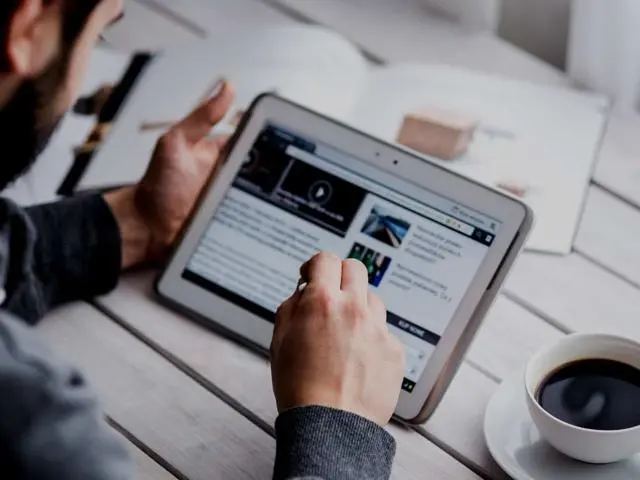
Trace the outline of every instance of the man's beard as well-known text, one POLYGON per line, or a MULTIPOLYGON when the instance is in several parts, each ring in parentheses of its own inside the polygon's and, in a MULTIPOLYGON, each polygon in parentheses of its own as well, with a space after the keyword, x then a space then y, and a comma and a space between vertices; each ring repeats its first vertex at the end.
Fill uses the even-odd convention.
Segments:
POLYGON ((7 104, 0 109, 0 136, 2 148, 4 153, 0 158, 0 191, 28 171, 39 155, 46 147, 62 117, 59 113, 55 113, 55 105, 67 76, 68 64, 68 56, 64 55, 51 63, 43 73, 34 79, 24 81, 7 104))

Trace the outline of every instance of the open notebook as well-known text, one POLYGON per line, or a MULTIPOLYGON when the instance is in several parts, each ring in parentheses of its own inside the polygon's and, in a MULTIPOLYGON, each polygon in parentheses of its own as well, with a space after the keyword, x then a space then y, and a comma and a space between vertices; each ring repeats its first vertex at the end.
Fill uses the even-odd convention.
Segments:
POLYGON ((561 254, 570 251, 579 220, 593 165, 606 121, 608 105, 604 98, 560 88, 551 88, 490 76, 446 66, 399 64, 383 67, 372 67, 355 47, 339 35, 317 27, 287 26, 277 28, 222 32, 206 41, 163 53, 154 60, 121 112, 104 145, 95 157, 78 185, 78 189, 96 188, 133 182, 143 174, 155 143, 166 127, 192 109, 221 77, 229 79, 237 89, 237 103, 217 131, 231 131, 238 115, 258 93, 275 90, 281 95, 388 141, 395 141, 405 113, 424 107, 439 107, 470 115, 481 122, 467 154, 453 161, 433 160, 447 167, 493 186, 502 183, 526 185, 527 191, 524 199, 535 210, 537 222, 527 248, 561 254))

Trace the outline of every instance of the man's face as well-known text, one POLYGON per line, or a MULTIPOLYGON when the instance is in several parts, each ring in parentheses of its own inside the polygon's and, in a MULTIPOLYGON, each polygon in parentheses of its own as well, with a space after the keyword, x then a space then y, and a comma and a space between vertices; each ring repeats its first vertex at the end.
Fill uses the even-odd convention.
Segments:
MULTIPOLYGON (((76 100, 91 53, 102 31, 122 13, 123 0, 102 0, 90 14, 81 31, 72 42, 63 40, 64 32, 71 15, 58 12, 57 24, 50 22, 43 28, 50 37, 49 42, 57 41, 58 47, 53 52, 42 70, 29 78, 20 79, 19 85, 8 101, 0 110, 0 137, 4 154, 0 161, 0 189, 4 188, 27 170, 46 146, 59 121, 76 100)), ((75 0, 69 3, 82 3, 86 0, 75 0)), ((56 0, 60 4, 65 3, 61 0, 56 0)))

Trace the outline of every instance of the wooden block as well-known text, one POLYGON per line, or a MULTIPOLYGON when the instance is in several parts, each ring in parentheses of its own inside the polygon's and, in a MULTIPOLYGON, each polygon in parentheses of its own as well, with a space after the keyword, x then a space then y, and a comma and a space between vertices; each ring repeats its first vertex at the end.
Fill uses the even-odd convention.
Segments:
POLYGON ((466 152, 479 122, 475 119, 447 110, 436 108, 428 108, 406 114, 396 142, 425 154, 447 160, 452 160, 466 152))

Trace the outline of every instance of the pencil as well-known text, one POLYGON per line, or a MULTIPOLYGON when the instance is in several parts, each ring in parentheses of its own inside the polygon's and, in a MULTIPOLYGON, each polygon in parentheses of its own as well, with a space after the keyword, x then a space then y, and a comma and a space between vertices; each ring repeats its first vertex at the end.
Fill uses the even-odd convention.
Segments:
POLYGON ((159 130, 164 130, 169 128, 177 122, 173 122, 166 121, 162 122, 143 122, 140 124, 139 131, 143 132, 159 130))

